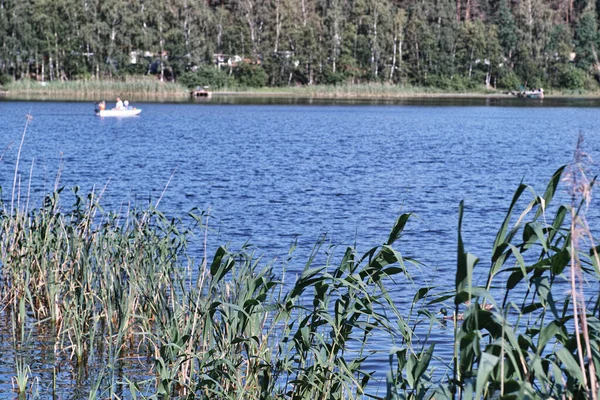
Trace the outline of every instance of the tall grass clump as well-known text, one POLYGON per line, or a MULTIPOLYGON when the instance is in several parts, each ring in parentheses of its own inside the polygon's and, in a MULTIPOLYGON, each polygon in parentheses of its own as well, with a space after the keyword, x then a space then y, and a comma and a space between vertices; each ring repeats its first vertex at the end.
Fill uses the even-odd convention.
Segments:
POLYGON ((597 288, 599 275, 597 250, 585 218, 586 205, 589 201, 593 181, 586 178, 581 150, 578 146, 574 163, 556 171, 543 195, 538 195, 528 186, 521 184, 515 194, 493 244, 484 287, 473 284, 482 260, 465 250, 462 234, 463 205, 460 206, 456 279, 453 291, 431 296, 429 306, 445 303, 453 312, 445 319, 450 320, 454 346, 454 360, 444 360, 449 366, 447 376, 434 391, 435 398, 568 398, 597 398, 600 335, 599 304, 597 288), (571 203, 550 207, 563 179, 571 196, 571 203), (529 202, 524 198, 527 191, 533 194, 529 202))
POLYGON ((95 99, 102 98, 109 99, 119 96, 134 99, 141 99, 165 96, 172 97, 180 97, 189 96, 189 92, 185 86, 172 82, 162 82, 153 77, 123 77, 122 79, 106 80, 86 80, 64 81, 40 82, 24 79, 7 83, 6 88, 12 95, 25 95, 58 97, 65 96, 71 98, 88 98, 95 99))
POLYGON ((140 396, 154 394, 160 398, 183 396, 202 398, 270 398, 277 395, 304 398, 356 397, 363 394, 372 374, 361 367, 370 353, 368 343, 376 330, 396 339, 401 325, 404 342, 410 342, 410 331, 385 289, 384 282, 389 277, 406 273, 401 255, 391 248, 408 217, 402 216, 387 244, 359 256, 354 248, 348 248, 340 261, 316 263, 318 247, 296 282, 285 290, 272 264, 262 265, 261 260, 248 252, 232 252, 223 246, 218 249, 210 262, 195 263, 184 254, 191 231, 202 226, 203 214, 191 214, 189 224, 167 218, 157 210, 133 211, 126 216, 103 213, 93 194, 83 197, 74 189, 75 203, 70 211, 59 208, 60 191, 47 197, 41 208, 27 212, 2 213, 2 255, 1 288, 3 301, 24 309, 35 320, 53 325, 55 348, 75 366, 85 368, 96 362, 105 365, 97 396, 114 396, 124 381, 117 375, 118 365, 128 358, 144 358, 149 361, 146 380, 129 381, 128 388, 140 396), (195 270, 190 281, 190 268, 195 270))
MULTIPOLYGON (((220 246, 211 258, 196 247, 199 254, 193 259, 187 244, 196 236, 206 236, 207 215, 193 210, 183 219, 169 218, 154 207, 118 214, 104 211, 97 193, 82 194, 74 187, 71 192, 72 206, 64 207, 64 188, 47 195, 41 205, 30 210, 18 201, 20 176, 17 163, 12 201, 0 204, 0 308, 14 316, 15 343, 24 343, 24 331, 47 325, 55 362, 54 370, 72 369, 78 383, 87 387, 91 398, 211 398, 362 398, 373 374, 362 366, 371 354, 370 344, 374 335, 383 335, 410 348, 412 332, 385 289, 391 277, 411 282, 403 256, 392 247, 403 231, 410 215, 401 215, 386 243, 361 254, 349 246, 338 260, 318 245, 295 282, 284 284, 285 274, 276 274, 278 265, 264 262, 246 248, 236 252, 220 246), (144 371, 135 373, 131 360, 138 360, 144 371), (86 381, 89 371, 95 371, 94 381, 86 381)), ((18 360, 16 374, 20 392, 35 372, 18 360)))
MULTIPOLYGON (((464 91, 446 90, 434 87, 405 85, 395 85, 387 83, 359 83, 355 84, 347 83, 334 84, 309 85, 303 86, 287 86, 253 89, 229 87, 221 89, 225 91, 237 91, 241 92, 248 91, 267 94, 319 98, 358 99, 395 99, 417 97, 438 97, 446 95, 453 96, 465 95, 464 91)), ((483 87, 470 90, 465 96, 479 96, 492 93, 483 87)))

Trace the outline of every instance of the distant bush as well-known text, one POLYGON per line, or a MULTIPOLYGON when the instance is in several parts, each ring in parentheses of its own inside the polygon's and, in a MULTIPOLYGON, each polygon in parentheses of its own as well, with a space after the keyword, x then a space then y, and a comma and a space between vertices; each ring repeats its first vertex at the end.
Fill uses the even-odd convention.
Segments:
POLYGON ((440 75, 430 75, 426 81, 425 80, 425 85, 429 87, 434 87, 438 88, 442 90, 456 90, 460 91, 465 89, 463 81, 458 82, 455 76, 451 78, 446 76, 440 75))
POLYGON ((333 72, 329 69, 327 69, 323 72, 322 77, 322 84, 331 85, 336 85, 341 84, 345 82, 346 78, 345 74, 341 72, 333 72))
POLYGON ((586 74, 585 87, 586 90, 592 91, 596 91, 599 89, 598 76, 593 76, 586 74))
POLYGON ((586 72, 578 68, 573 65, 566 65, 566 66, 559 68, 559 86, 569 89, 584 89, 586 85, 587 76, 586 72))
POLYGON ((523 84, 521 80, 514 71, 509 71, 499 76, 497 83, 498 87, 507 89, 512 90, 521 90, 523 84))
POLYGON ((455 75, 451 77, 440 75, 432 75, 426 80, 425 84, 429 87, 451 92, 463 92, 475 90, 480 86, 479 81, 483 82, 483 78, 477 76, 473 76, 470 80, 467 76, 455 75))
POLYGON ((234 68, 233 73, 237 84, 242 87, 247 87, 258 88, 266 86, 268 81, 268 76, 265 70, 260 66, 246 63, 242 63, 234 68))
POLYGON ((212 66, 207 65, 198 67, 195 71, 187 71, 178 78, 179 83, 189 88, 193 88, 199 86, 209 86, 212 88, 217 89, 232 85, 231 84, 231 79, 228 73, 212 66))
POLYGON ((11 81, 12 80, 10 76, 2 73, 0 73, 0 86, 4 86, 10 83, 11 81))

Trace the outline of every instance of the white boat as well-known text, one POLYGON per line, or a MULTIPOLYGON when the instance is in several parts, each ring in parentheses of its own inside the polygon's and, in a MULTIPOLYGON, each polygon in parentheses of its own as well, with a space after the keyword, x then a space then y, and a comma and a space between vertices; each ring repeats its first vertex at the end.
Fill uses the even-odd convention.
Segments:
POLYGON ((114 109, 103 109, 105 110, 96 109, 95 112, 96 115, 102 117, 126 117, 135 116, 141 113, 142 109, 133 108, 131 109, 118 109, 112 108, 114 109))

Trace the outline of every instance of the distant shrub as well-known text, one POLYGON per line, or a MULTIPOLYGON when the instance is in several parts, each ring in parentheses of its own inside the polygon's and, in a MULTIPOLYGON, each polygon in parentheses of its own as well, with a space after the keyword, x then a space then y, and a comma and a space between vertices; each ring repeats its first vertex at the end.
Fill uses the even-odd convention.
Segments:
POLYGON ((140 62, 144 60, 139 60, 141 61, 135 64, 128 64, 122 69, 123 74, 130 75, 145 75, 148 73, 149 65, 147 62, 140 62))
POLYGON ((467 76, 455 75, 451 77, 443 75, 430 75, 425 83, 426 86, 439 89, 444 91, 455 92, 467 92, 478 88, 480 79, 475 74, 470 80, 467 76))
POLYGON ((514 71, 510 70, 505 73, 500 75, 497 82, 498 87, 507 89, 512 90, 520 90, 523 84, 521 80, 514 71))
POLYGON ((247 87, 258 88, 263 87, 267 85, 268 77, 267 72, 260 66, 246 63, 242 63, 233 69, 233 73, 235 77, 237 84, 242 87, 247 87))
POLYGON ((2 73, 0 73, 0 86, 4 86, 10 83, 11 81, 12 80, 10 76, 2 73))
POLYGON ((573 65, 566 65, 566 66, 559 68, 559 86, 569 89, 584 89, 586 85, 587 77, 586 72, 578 68, 573 65))
POLYGON ((341 72, 333 72, 329 69, 325 69, 327 70, 323 71, 321 82, 322 84, 331 85, 336 85, 341 84, 345 82, 346 78, 345 74, 341 72))
POLYGON ((597 80, 598 79, 597 75, 596 77, 589 75, 586 74, 585 86, 584 86, 586 90, 593 91, 597 91, 599 88, 599 84, 597 80))
POLYGON ((425 82, 426 86, 438 88, 445 91, 450 90, 464 91, 466 88, 461 80, 457 80, 455 76, 451 78, 447 76, 441 75, 430 75, 425 82))
POLYGON ((178 79, 179 83, 189 88, 193 88, 199 86, 208 86, 215 89, 222 88, 231 85, 231 79, 228 74, 228 73, 212 66, 205 65, 199 67, 194 71, 189 71, 182 74, 178 79))

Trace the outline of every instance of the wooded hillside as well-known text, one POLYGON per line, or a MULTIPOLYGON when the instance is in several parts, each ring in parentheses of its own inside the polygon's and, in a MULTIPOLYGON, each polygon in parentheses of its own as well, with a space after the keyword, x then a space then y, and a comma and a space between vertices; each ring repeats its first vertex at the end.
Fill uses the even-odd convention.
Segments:
POLYGON ((55 80, 114 77, 126 74, 155 74, 159 78, 223 86, 234 78, 237 84, 249 86, 333 83, 386 82, 418 85, 460 90, 481 86, 515 89, 522 85, 531 87, 596 88, 598 73, 598 4, 588 0, 0 0, 0 78, 55 80))

